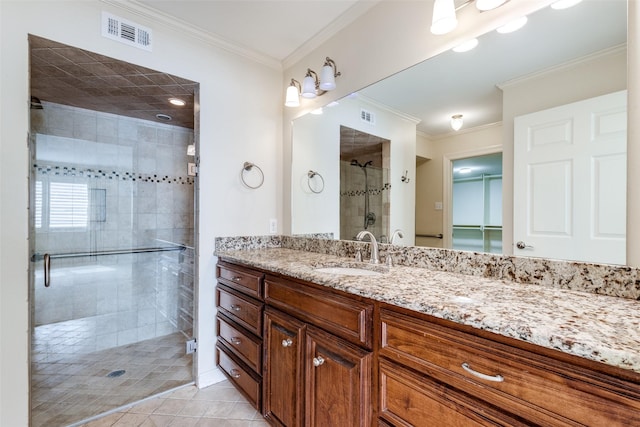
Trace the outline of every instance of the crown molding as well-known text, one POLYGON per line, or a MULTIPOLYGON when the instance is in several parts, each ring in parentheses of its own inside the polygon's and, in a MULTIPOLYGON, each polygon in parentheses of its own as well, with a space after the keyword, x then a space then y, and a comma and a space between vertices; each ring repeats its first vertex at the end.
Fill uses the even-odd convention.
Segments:
POLYGON ((286 57, 282 62, 282 68, 285 70, 294 65, 330 39, 343 29, 377 5, 381 0, 359 0, 332 22, 286 57))
POLYGON ((142 4, 135 0, 100 0, 101 2, 120 9, 135 15, 140 16, 161 24, 165 27, 177 31, 213 46, 277 70, 282 70, 282 63, 277 59, 259 52, 250 48, 234 43, 220 36, 188 23, 163 12, 154 9, 142 4))
POLYGON ((572 68, 579 65, 599 58, 621 53, 626 53, 627 45, 628 44, 624 43, 617 46, 612 47, 593 53, 584 56, 564 63, 546 68, 536 72, 532 73, 497 84, 496 87, 502 90, 528 82, 560 71, 572 68))

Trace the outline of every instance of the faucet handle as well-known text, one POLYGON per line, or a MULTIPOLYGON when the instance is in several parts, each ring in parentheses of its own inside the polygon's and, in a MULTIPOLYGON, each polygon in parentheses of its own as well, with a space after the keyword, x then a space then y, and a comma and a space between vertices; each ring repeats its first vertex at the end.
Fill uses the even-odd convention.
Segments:
POLYGON ((356 261, 361 262, 362 262, 362 251, 359 247, 356 251, 356 253, 355 257, 356 261))
POLYGON ((385 262, 388 267, 392 267, 393 265, 393 261, 392 252, 390 251, 388 251, 386 257, 385 262))

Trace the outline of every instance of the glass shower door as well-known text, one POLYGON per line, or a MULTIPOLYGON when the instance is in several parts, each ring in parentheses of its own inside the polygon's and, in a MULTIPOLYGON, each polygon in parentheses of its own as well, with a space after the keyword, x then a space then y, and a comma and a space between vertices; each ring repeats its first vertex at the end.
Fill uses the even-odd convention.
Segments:
POLYGON ((42 102, 40 108, 32 109, 30 203, 32 349, 31 354, 32 426, 66 426, 192 381, 192 355, 185 355, 185 340, 192 335, 193 291, 193 178, 186 176, 187 147, 193 140, 193 130, 56 104, 42 102))

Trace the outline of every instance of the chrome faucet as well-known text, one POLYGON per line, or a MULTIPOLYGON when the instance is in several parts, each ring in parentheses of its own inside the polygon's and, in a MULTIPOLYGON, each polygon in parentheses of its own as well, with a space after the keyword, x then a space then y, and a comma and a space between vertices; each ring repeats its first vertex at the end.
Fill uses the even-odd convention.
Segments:
POLYGON ((359 232, 355 239, 362 241, 364 237, 368 235, 370 237, 371 245, 371 254, 370 263, 375 264, 379 264, 380 262, 378 250, 378 244, 376 240, 374 235, 370 232, 366 230, 362 230, 364 231, 359 232))
POLYGON ((404 238, 403 233, 400 229, 396 229, 393 233, 389 241, 390 244, 394 244, 396 237, 400 238, 404 238))

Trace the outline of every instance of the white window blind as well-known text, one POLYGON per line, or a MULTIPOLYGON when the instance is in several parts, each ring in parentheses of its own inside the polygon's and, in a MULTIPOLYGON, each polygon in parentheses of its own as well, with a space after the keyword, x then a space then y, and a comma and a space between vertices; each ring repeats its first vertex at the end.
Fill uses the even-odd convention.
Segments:
POLYGON ((89 201, 87 184, 79 184, 59 182, 51 182, 49 185, 49 228, 86 228, 88 221, 88 209, 89 201))
POLYGON ((35 198, 34 202, 35 206, 35 217, 34 219, 36 228, 42 228, 42 218, 43 196, 42 191, 43 187, 42 185, 42 181, 35 181, 35 198))

